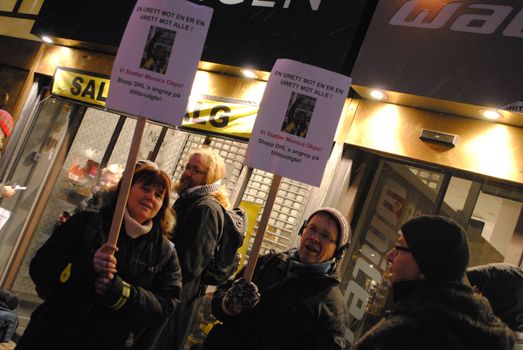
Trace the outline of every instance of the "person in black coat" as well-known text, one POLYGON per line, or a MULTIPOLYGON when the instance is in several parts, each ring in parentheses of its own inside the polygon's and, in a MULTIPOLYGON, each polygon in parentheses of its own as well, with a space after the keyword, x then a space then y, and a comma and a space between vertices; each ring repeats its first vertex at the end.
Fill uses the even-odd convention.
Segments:
POLYGON ((224 228, 224 213, 222 207, 229 209, 230 205, 227 193, 221 182, 225 175, 226 170, 223 158, 216 152, 207 147, 192 151, 189 155, 185 168, 174 188, 179 195, 173 206, 177 215, 177 224, 174 230, 173 239, 179 253, 180 264, 183 278, 182 299, 179 306, 166 323, 154 346, 155 350, 183 350, 185 341, 195 317, 201 299, 207 286, 202 279, 206 267, 211 263, 224 228))
POLYGON ((506 263, 494 263, 468 268, 467 273, 468 280, 479 293, 488 299, 495 314, 513 330, 516 338, 513 350, 523 350, 523 270, 519 267, 506 263))
POLYGON ((351 349, 356 350, 389 350, 393 349, 412 350, 510 350, 513 343, 513 333, 493 312, 487 300, 474 292, 464 281, 465 273, 469 258, 468 241, 465 231, 453 221, 441 216, 424 215, 410 220, 402 225, 399 237, 395 247, 387 255, 390 265, 392 287, 394 301, 391 311, 355 343, 351 349))
POLYGON ((35 284, 38 295, 45 301, 33 312, 30 322, 15 349, 76 349, 143 349, 148 346, 147 331, 158 327, 172 313, 180 299, 181 289, 181 272, 175 248, 166 236, 174 226, 174 215, 169 202, 170 181, 166 173, 151 165, 136 166, 124 216, 124 222, 116 245, 106 243, 114 210, 118 188, 114 188, 111 203, 103 203, 99 211, 85 211, 73 215, 70 220, 60 226, 37 252, 30 265, 30 274, 35 284))
POLYGON ((335 350, 344 349, 347 344, 343 334, 348 326, 348 318, 343 296, 339 288, 340 280, 336 270, 336 265, 348 243, 350 235, 348 224, 342 213, 333 208, 320 208, 311 214, 302 230, 299 248, 276 254, 272 253, 262 256, 257 263, 251 282, 247 282, 243 277, 234 281, 231 279, 220 286, 213 295, 212 304, 213 314, 224 324, 214 325, 207 338, 203 348, 207 350, 225 349, 230 350, 263 350, 268 349, 335 350))

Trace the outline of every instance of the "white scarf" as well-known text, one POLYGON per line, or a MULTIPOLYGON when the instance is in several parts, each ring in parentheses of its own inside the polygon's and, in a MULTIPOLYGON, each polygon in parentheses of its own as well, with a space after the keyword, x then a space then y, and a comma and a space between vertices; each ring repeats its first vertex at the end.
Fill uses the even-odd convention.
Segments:
POLYGON ((142 224, 139 223, 129 215, 127 208, 124 214, 124 219, 125 229, 128 236, 134 239, 146 234, 151 231, 153 224, 152 220, 149 220, 142 224))

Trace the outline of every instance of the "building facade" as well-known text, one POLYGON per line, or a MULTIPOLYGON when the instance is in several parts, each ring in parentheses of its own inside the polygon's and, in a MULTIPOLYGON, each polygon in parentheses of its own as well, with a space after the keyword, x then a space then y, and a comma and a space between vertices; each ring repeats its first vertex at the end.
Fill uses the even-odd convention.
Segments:
MULTIPOLYGON (((523 116, 514 109, 504 109, 502 104, 517 106, 512 88, 518 89, 517 72, 502 76, 508 87, 504 90, 486 80, 477 93, 467 79, 480 73, 473 71, 453 82, 459 60, 470 61, 472 57, 437 56, 438 49, 419 66, 419 51, 411 40, 423 40, 425 27, 410 19, 425 5, 422 1, 403 1, 394 9, 385 1, 297 1, 245 1, 233 6, 219 1, 197 1, 214 9, 215 13, 182 127, 178 128, 148 122, 138 157, 154 160, 176 180, 180 174, 189 150, 205 143, 218 150, 228 162, 227 183, 235 201, 251 204, 254 215, 261 214, 274 175, 243 166, 248 140, 269 71, 276 57, 291 58, 353 76, 353 89, 347 98, 320 188, 283 178, 264 237, 262 251, 287 249, 298 244, 297 229, 312 210, 321 205, 337 206, 350 220, 355 234, 342 266, 342 287, 352 323, 345 335, 351 343, 380 317, 387 299, 385 254, 394 244, 399 226, 410 217, 427 212, 450 216, 465 227, 471 244, 471 266, 500 261, 521 265, 523 248, 523 137, 523 116), (377 40, 386 31, 394 43, 394 33, 383 27, 391 22, 403 24, 394 27, 402 37, 412 36, 402 48, 387 46, 377 40), (480 120, 475 111, 492 108, 491 100, 504 117, 499 123, 480 120), (238 74, 243 65, 251 62, 258 79, 245 79, 238 74), (370 90, 379 86, 388 98, 379 102, 371 99, 370 90), (419 138, 424 129, 430 137, 419 138), (430 77, 421 72, 434 71, 430 77)), ((108 4, 86 8, 80 1, 60 2, 29 2, 42 11, 26 35, 3 33, 0 41, 10 54, 0 55, 1 72, 14 70, 11 87, 18 92, 11 111, 17 123, 0 162, 1 181, 28 187, 10 199, 1 199, 0 206, 10 214, 1 229, 0 261, 2 285, 21 295, 26 314, 39 302, 27 272, 32 255, 51 233, 60 216, 77 208, 99 183, 101 170, 112 164, 124 165, 136 120, 106 109, 104 104, 115 52, 133 4, 108 4), (58 74, 82 77, 82 83, 75 93, 60 93, 56 87, 58 74), (39 41, 46 34, 56 43, 52 45, 39 41)), ((502 1, 483 1, 481 5, 502 17, 483 17, 482 25, 471 28, 473 18, 464 16, 485 16, 474 1, 460 1, 461 7, 430 9, 424 21, 437 30, 455 28, 432 40, 441 53, 453 42, 452 33, 466 42, 501 18, 510 24, 493 32, 505 37, 506 58, 522 50, 521 35, 513 31, 522 16, 522 1, 509 6, 502 1), (437 17, 452 10, 453 17, 437 17)), ((200 322, 187 344, 199 342, 214 320, 202 310, 200 322)), ((495 65, 482 62, 481 77, 498 73, 501 57, 495 65)), ((17 19, 25 1, 16 1, 12 9, 0 14, 17 19)))

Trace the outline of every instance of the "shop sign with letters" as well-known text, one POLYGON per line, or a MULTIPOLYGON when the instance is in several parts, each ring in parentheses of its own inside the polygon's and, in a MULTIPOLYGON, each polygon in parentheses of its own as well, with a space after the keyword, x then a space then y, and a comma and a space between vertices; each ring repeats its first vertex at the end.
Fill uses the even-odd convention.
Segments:
POLYGON ((223 100, 209 96, 191 96, 189 100, 188 111, 185 115, 183 121, 183 128, 207 132, 211 134, 220 134, 245 140, 248 140, 251 135, 258 109, 258 104, 234 100, 223 100))
POLYGON ((59 96, 89 104, 105 107, 105 104, 110 83, 109 77, 104 75, 63 67, 58 67, 53 77, 53 82, 51 92, 54 96, 59 96))

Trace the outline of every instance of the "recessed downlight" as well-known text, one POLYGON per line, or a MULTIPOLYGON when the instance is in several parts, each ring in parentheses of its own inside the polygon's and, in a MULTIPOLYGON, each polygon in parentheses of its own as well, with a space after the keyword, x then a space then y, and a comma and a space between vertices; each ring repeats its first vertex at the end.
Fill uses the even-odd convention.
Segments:
POLYGON ((492 120, 497 120, 501 118, 502 116, 499 112, 492 110, 482 110, 481 113, 482 116, 487 119, 492 120))
POLYGON ((42 40, 47 43, 53 43, 53 40, 48 36, 45 35, 41 37, 42 40))
POLYGON ((378 90, 372 90, 370 93, 370 95, 373 99, 378 100, 382 100, 386 98, 386 96, 382 91, 378 90))
POLYGON ((242 69, 241 72, 246 78, 252 79, 257 78, 257 76, 252 70, 246 69, 242 69))

